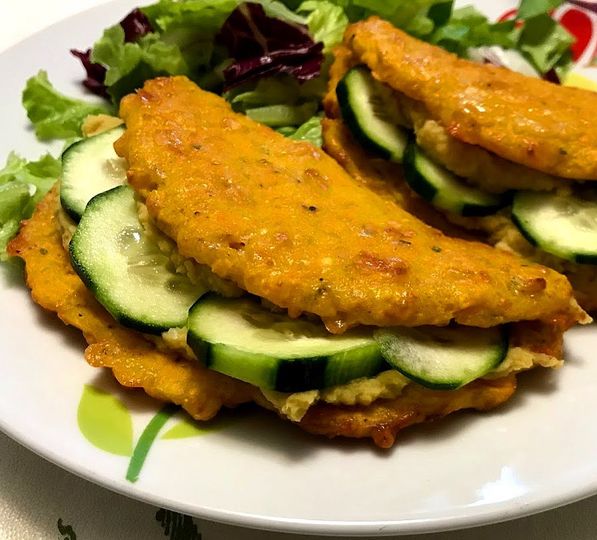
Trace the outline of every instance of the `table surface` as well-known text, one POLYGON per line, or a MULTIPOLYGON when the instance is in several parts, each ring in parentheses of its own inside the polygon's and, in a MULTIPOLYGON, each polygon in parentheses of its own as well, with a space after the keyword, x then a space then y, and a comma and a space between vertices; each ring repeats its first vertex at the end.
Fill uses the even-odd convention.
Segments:
MULTIPOLYGON (((6 539, 61 538, 65 540, 83 539, 87 540, 119 538, 152 540, 167 537, 188 540, 201 538, 205 540, 300 540, 312 537, 249 530, 200 521, 129 499, 87 482, 49 463, 0 433, 0 537, 6 539)), ((506 538, 513 540, 595 540, 597 536, 597 496, 565 507, 511 522, 471 530, 400 538, 404 540, 471 540, 475 539, 496 540, 506 538)), ((5 24, 0 36, 0 52, 30 35, 59 20, 105 2, 107 0, 3 0, 2 13, 5 24)))

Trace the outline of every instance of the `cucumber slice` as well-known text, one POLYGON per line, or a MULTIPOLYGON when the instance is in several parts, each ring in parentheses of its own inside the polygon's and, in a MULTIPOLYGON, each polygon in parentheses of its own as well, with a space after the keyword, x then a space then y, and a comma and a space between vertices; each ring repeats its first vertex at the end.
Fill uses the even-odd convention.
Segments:
POLYGON ((378 374, 383 369, 384 363, 378 346, 373 338, 370 330, 351 331, 341 335, 328 334, 323 325, 301 319, 291 319, 287 315, 274 313, 264 308, 253 298, 226 299, 212 295, 205 295, 190 310, 188 322, 188 344, 209 368, 250 383, 261 388, 286 392, 296 392, 322 388, 345 383, 354 379, 378 374))
POLYGON ((119 126, 110 130, 77 142, 66 149, 62 156, 63 171, 61 180, 60 195, 62 207, 74 220, 78 222, 89 200, 96 195, 124 183, 126 179, 126 171, 125 160, 117 156, 113 148, 113 144, 125 131, 124 127, 119 126))
POLYGON ((507 205, 511 197, 507 194, 490 194, 468 185, 461 179, 446 169, 433 162, 415 143, 411 142, 406 149, 404 157, 404 165, 405 179, 412 189, 423 198, 437 207, 453 213, 465 216, 483 216, 493 214, 503 207, 507 205))
POLYGON ((583 193, 560 195, 556 193, 523 191, 515 193, 512 211, 513 221, 529 242, 546 252, 566 260, 584 264, 597 264, 597 193, 591 189, 583 193))
POLYGON ((366 67, 358 66, 351 69, 338 84, 336 92, 343 118, 356 139, 365 147, 385 158, 400 163, 409 139, 406 131, 402 129, 388 116, 387 111, 391 106, 388 101, 392 96, 380 82, 376 81, 366 67))
POLYGON ((70 255, 74 269, 103 306, 122 324, 148 333, 159 334, 170 328, 185 327, 189 308, 205 290, 191 284, 187 277, 171 271, 169 259, 161 253, 155 242, 147 236, 139 221, 133 191, 127 186, 120 186, 96 196, 89 202, 70 243, 70 255))
POLYGON ((486 329, 461 326, 444 327, 392 328, 375 330, 374 337, 380 346, 382 355, 390 365, 412 380, 428 388, 448 390, 456 389, 486 374, 500 364, 506 356, 508 349, 508 338, 503 326, 486 329))

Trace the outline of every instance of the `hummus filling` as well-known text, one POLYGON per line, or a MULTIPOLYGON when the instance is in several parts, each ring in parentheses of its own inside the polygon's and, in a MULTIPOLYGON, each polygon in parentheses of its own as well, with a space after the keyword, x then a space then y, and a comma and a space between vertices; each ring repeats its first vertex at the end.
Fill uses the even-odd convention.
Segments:
MULTIPOLYGON (((261 389, 262 394, 278 411, 289 419, 296 422, 300 421, 311 407, 320 401, 330 404, 351 406, 356 405, 369 405, 379 399, 394 399, 400 396, 405 387, 410 384, 418 385, 395 370, 387 370, 372 378, 358 379, 346 384, 325 389, 290 394, 261 389)), ((501 364, 483 378, 488 379, 497 379, 513 373, 529 370, 535 367, 558 368, 562 366, 563 361, 549 355, 538 353, 519 347, 514 347, 509 349, 507 356, 501 364)))
MULTIPOLYGON (((369 405, 379 399, 394 399, 400 396, 406 385, 416 384, 396 370, 390 369, 374 377, 357 379, 345 384, 318 390, 290 393, 286 393, 263 389, 259 389, 267 401, 280 413, 292 421, 299 422, 313 405, 319 402, 344 406, 369 405)), ((547 354, 535 352, 521 347, 510 347, 506 357, 501 364, 482 378, 487 379, 496 379, 538 367, 551 368, 558 368, 563 365, 563 361, 547 354)), ((197 359, 186 343, 186 329, 171 329, 160 337, 150 336, 160 350, 167 352, 174 352, 187 358, 197 359)))

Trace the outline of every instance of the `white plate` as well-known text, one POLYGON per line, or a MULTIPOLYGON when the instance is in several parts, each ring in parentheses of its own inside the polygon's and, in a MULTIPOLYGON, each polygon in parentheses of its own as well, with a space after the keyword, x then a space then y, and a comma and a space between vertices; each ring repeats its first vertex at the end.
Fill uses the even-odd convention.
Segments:
MULTIPOLYGON (((538 372, 521 377, 519 393, 505 406, 488 414, 461 413, 442 422, 408 430, 392 451, 378 451, 369 443, 350 441, 331 442, 308 435, 269 414, 251 409, 225 415, 227 420, 204 434, 174 439, 159 438, 153 446, 137 483, 133 484, 124 479, 130 458, 104 451, 90 442, 126 455, 160 405, 140 393, 121 390, 107 374, 87 366, 82 357, 84 345, 79 333, 66 327, 33 305, 19 275, 3 264, 0 275, 0 427, 11 436, 44 457, 85 478, 132 497, 215 521, 280 531, 352 535, 383 535, 452 529, 505 520, 567 503, 597 492, 597 423, 593 419, 597 406, 597 363, 592 361, 597 347, 597 330, 593 327, 574 330, 567 336, 567 365, 559 372, 538 372), (101 433, 101 420, 110 410, 122 429, 115 434, 101 433), (79 408, 86 384, 107 392, 102 399, 92 399, 79 408), (89 408, 101 411, 95 435, 89 432, 89 408), (78 410, 87 429, 87 439, 78 427, 78 410), (127 422, 131 421, 132 433, 127 434, 127 422)), ((79 92, 80 67, 68 55, 69 47, 85 48, 107 27, 124 15, 136 2, 123 0, 95 9, 51 27, 0 55, 3 82, 0 92, 0 157, 13 149, 33 158, 43 150, 33 137, 19 102, 24 80, 40 67, 46 69, 55 85, 71 95, 79 92)), ((185 430, 183 416, 170 419, 162 434, 182 421, 185 430)), ((498 2, 492 4, 496 16, 501 8, 498 2)))

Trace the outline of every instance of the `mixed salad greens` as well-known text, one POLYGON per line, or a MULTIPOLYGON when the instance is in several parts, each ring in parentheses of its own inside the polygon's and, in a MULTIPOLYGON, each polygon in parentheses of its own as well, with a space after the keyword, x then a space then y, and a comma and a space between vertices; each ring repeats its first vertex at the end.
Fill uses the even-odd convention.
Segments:
MULTIPOLYGON (((204 88, 221 94, 237 110, 291 138, 321 145, 321 103, 325 90, 334 46, 339 43, 348 24, 372 15, 378 15, 417 37, 445 48, 461 56, 505 64, 504 57, 515 59, 509 67, 524 64, 527 71, 556 81, 572 64, 570 49, 574 38, 548 14, 565 0, 520 0, 517 19, 494 23, 472 6, 455 9, 453 0, 255 0, 160 0, 154 4, 134 10, 118 23, 107 29, 89 50, 71 52, 82 64, 86 75, 82 83, 89 91, 104 98, 104 103, 69 98, 54 88, 43 70, 28 80, 23 93, 23 104, 40 140, 63 139, 66 146, 81 137, 80 127, 85 117, 91 114, 115 114, 121 97, 141 86, 145 80, 161 75, 186 75, 204 88), (511 55, 496 54, 496 48, 511 55)), ((0 173, 0 260, 6 257, 6 244, 17 231, 21 220, 30 216, 35 205, 60 175, 61 161, 47 154, 37 161, 29 162, 12 153, 0 173)))

